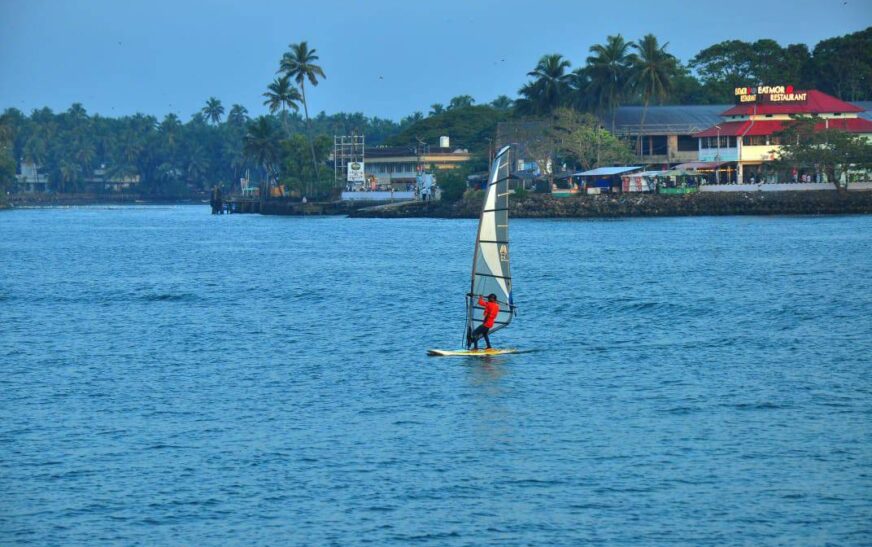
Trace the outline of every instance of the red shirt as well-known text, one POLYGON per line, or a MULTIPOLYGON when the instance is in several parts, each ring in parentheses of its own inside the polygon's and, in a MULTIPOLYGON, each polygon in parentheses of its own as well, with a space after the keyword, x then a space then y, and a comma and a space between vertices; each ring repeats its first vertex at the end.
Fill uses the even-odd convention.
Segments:
POLYGON ((499 312, 499 303, 486 301, 480 295, 478 303, 479 305, 484 307, 483 326, 488 328, 492 328, 495 320, 499 312))

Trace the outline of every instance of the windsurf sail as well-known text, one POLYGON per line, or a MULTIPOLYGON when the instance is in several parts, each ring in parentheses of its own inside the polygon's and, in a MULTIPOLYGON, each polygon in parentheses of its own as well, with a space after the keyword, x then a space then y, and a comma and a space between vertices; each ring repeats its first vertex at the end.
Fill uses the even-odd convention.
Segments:
POLYGON ((509 325, 514 315, 515 309, 512 293, 508 229, 509 190, 508 185, 510 177, 509 146, 505 146, 498 152, 491 166, 476 238, 472 269, 471 288, 472 297, 467 296, 467 317, 465 333, 466 339, 483 322, 483 307, 478 304, 479 295, 486 297, 491 293, 496 294, 500 309, 490 333, 495 332, 509 325))

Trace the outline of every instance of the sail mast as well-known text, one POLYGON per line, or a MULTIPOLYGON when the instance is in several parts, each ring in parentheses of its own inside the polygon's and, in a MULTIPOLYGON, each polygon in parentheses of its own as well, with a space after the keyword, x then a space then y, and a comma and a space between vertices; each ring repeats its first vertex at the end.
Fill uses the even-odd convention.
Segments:
POLYGON ((500 305, 500 311, 490 332, 502 329, 510 323, 513 313, 512 285, 509 264, 508 217, 508 205, 509 195, 508 184, 510 167, 509 162, 509 147, 505 146, 498 152, 492 163, 476 236, 473 258, 470 291, 475 296, 467 298, 467 311, 466 334, 475 329, 482 320, 477 312, 482 309, 477 302, 477 295, 495 294, 500 305))

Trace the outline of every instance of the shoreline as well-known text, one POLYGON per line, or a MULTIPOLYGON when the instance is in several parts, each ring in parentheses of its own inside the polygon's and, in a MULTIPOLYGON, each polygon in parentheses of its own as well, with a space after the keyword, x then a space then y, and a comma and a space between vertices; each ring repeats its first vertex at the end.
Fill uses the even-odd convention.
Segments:
POLYGON ((204 198, 196 197, 189 198, 157 197, 144 197, 138 194, 132 194, 110 195, 81 193, 83 194, 14 194, 7 197, 6 205, 11 209, 20 208, 31 208, 69 206, 120 205, 156 205, 183 204, 202 205, 204 198))
MULTIPOLYGON (((510 204, 510 218, 618 218, 691 216, 872 214, 872 191, 856 191, 840 192, 835 190, 829 191, 803 192, 758 192, 700 193, 680 195, 638 194, 556 197, 546 194, 531 194, 522 199, 511 199, 510 204)), ((462 200, 455 202, 398 202, 394 204, 349 202, 317 202, 267 201, 261 214, 276 216, 344 216, 348 218, 455 218, 474 219, 480 216, 481 200, 462 200)), ((17 208, 44 208, 71 206, 127 205, 201 205, 207 209, 208 203, 196 198, 143 198, 139 195, 107 196, 79 194, 59 195, 47 196, 11 196, 7 202, 0 202, 0 210, 13 210, 17 208)))
MULTIPOLYGON (((812 192, 759 192, 699 193, 682 195, 626 194, 555 198, 549 195, 530 195, 520 200, 510 200, 510 218, 611 218, 757 215, 813 215, 872 214, 872 191, 840 192, 833 190, 812 192)), ((479 218, 481 201, 460 201, 453 203, 424 203, 416 202, 401 206, 386 208, 367 208, 350 212, 349 217, 357 218, 479 218)))

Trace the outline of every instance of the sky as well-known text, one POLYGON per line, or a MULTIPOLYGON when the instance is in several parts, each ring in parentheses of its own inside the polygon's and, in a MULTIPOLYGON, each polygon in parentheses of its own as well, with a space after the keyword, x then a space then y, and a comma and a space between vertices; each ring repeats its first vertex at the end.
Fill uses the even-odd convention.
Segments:
POLYGON ((214 95, 226 106, 241 104, 253 115, 266 113, 262 96, 289 44, 305 40, 315 49, 328 78, 307 92, 311 113, 357 112, 397 120, 418 110, 426 115, 432 103, 447 103, 455 95, 468 94, 481 104, 503 94, 514 98, 542 54, 561 53, 576 66, 583 66, 590 46, 620 32, 629 41, 650 33, 669 43, 667 49, 685 63, 703 48, 723 40, 772 38, 782 44, 807 43, 811 49, 818 41, 872 27, 872 0, 709 1, 665 0, 652 1, 512 0, 343 0, 173 0, 0 0, 0 111, 12 106, 26 112, 46 106, 59 112, 80 101, 89 113, 115 117, 140 112, 161 117, 173 111, 185 121, 214 95))

